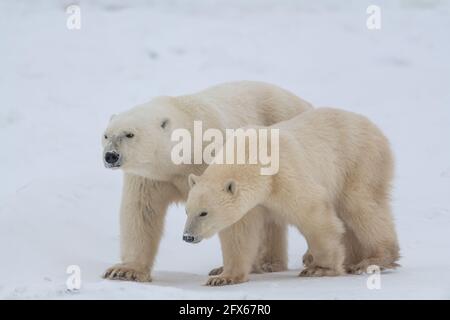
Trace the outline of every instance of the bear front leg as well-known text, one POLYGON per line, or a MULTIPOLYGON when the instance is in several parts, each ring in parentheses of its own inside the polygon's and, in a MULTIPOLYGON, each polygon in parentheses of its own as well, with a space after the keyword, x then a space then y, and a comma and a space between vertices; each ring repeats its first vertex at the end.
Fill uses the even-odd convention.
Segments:
POLYGON ((288 255, 287 252, 287 225, 278 223, 272 219, 266 209, 257 207, 256 206, 255 210, 265 211, 263 212, 266 218, 263 232, 264 232, 264 240, 261 244, 259 251, 260 259, 258 266, 255 267, 258 268, 263 272, 278 272, 287 270, 288 255))
POLYGON ((122 263, 113 266, 106 270, 103 276, 104 278, 114 280, 123 280, 145 282, 151 281, 151 271, 161 238, 164 225, 164 220, 168 206, 175 198, 178 192, 171 184, 164 182, 159 182, 151 180, 136 175, 125 174, 120 215, 120 225, 121 255, 122 263))
MULTIPOLYGON (((254 261, 251 273, 277 272, 287 270, 287 225, 278 223, 271 217, 271 213, 263 207, 259 206, 253 209, 253 214, 257 215, 257 214, 261 215, 261 219, 264 219, 264 228, 261 228, 258 238, 260 239, 260 243, 257 256, 254 261)), ((221 274, 223 271, 223 267, 213 268, 209 273, 210 276, 215 276, 221 274)))
MULTIPOLYGON (((278 223, 271 218, 271 213, 263 207, 257 206, 252 211, 252 215, 260 215, 261 219, 264 219, 264 228, 261 228, 258 238, 260 239, 260 243, 257 256, 254 261, 251 272, 252 273, 277 272, 287 270, 287 225, 278 223)), ((210 276, 222 274, 223 270, 223 267, 213 268, 209 273, 210 276)), ((256 220, 260 218, 252 218, 256 220)))
POLYGON ((236 223, 220 232, 219 235, 221 244, 223 259, 223 271, 218 275, 210 276, 206 284, 208 286, 221 286, 242 283, 248 281, 248 277, 258 253, 258 249, 261 241, 261 233, 263 229, 264 223, 263 219, 252 209, 246 216, 236 223))
POLYGON ((345 256, 345 249, 342 240, 344 232, 344 227, 343 223, 338 217, 331 205, 327 203, 312 205, 312 210, 307 212, 307 216, 303 217, 299 222, 298 227, 306 239, 309 247, 307 252, 304 257, 305 270, 304 268, 299 275, 302 277, 321 276, 333 276, 342 275, 344 272, 343 264, 345 256))

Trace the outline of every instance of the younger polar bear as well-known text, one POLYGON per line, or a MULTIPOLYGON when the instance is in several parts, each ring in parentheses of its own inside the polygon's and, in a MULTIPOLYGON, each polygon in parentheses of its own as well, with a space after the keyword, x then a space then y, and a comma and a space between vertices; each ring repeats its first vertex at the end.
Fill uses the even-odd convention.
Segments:
MULTIPOLYGON (((254 233, 252 229, 261 227, 254 223, 245 225, 249 210, 258 205, 265 207, 276 221, 290 223, 296 226, 306 239, 309 249, 304 258, 305 268, 299 276, 334 276, 343 274, 346 270, 352 273, 364 272, 369 265, 377 265, 381 268, 395 268, 400 253, 389 202, 390 186, 393 174, 393 159, 388 141, 378 128, 365 117, 349 112, 328 108, 322 108, 309 111, 290 120, 273 125, 268 129, 279 129, 279 172, 274 175, 261 175, 260 164, 229 165, 211 164, 201 177, 190 175, 189 182, 191 188, 186 206, 187 218, 184 237, 192 242, 197 242, 231 226, 238 221, 246 228, 250 238, 254 233)), ((224 262, 223 274, 209 278, 207 285, 225 285, 247 281, 252 261, 246 258, 253 256, 256 248, 240 242, 236 243, 231 240, 222 243, 224 262)))

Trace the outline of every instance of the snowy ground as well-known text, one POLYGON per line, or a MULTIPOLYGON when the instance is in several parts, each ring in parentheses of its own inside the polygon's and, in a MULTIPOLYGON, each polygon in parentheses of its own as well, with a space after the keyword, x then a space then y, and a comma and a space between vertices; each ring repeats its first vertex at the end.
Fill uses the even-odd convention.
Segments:
POLYGON ((25 298, 80 299, 84 298, 205 299, 236 298, 315 299, 450 298, 450 73, 449 56, 450 4, 446 1, 377 1, 382 10, 382 30, 370 32, 366 27, 366 9, 371 1, 224 1, 129 1, 81 1, 82 27, 80 31, 67 31, 65 8, 69 1, 0 1, 0 135, 2 139, 0 162, 0 298, 12 299, 25 298), (251 276, 251 282, 231 287, 213 288, 202 286, 210 269, 222 263, 217 238, 193 246, 180 241, 184 220, 183 208, 171 207, 153 278, 153 284, 103 281, 100 276, 106 267, 118 261, 119 244, 118 217, 122 174, 104 169, 101 160, 100 137, 110 115, 161 94, 173 95, 195 91, 219 82, 242 79, 269 81, 288 89, 317 105, 337 106, 365 114, 379 124, 392 141, 397 160, 397 171, 393 201, 402 250, 401 269, 381 275, 381 290, 367 290, 367 276, 310 279, 296 278, 305 245, 300 235, 291 230, 289 247, 291 272, 251 276), (82 289, 76 293, 66 292, 67 265, 80 265, 82 272, 82 289))

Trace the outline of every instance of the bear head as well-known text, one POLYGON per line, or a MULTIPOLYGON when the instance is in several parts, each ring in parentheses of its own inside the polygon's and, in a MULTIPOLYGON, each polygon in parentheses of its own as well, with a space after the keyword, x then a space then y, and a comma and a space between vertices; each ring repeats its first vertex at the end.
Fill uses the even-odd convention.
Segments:
POLYGON ((262 202, 269 195, 271 183, 271 176, 261 176, 259 172, 259 166, 253 165, 243 165, 211 164, 201 177, 192 174, 188 176, 190 189, 186 205, 186 209, 187 219, 183 236, 184 241, 193 243, 197 243, 206 238, 210 237, 240 220, 250 210, 262 202))
POLYGON ((126 112, 112 117, 102 139, 103 151, 103 160, 105 167, 113 169, 121 169, 128 173, 146 177, 151 179, 164 181, 169 180, 171 176, 176 175, 183 170, 183 165, 175 165, 171 159, 171 149, 174 143, 171 139, 171 132, 177 128, 183 128, 191 122, 187 114, 177 108, 174 99, 170 97, 159 97, 146 104, 137 106, 126 112))

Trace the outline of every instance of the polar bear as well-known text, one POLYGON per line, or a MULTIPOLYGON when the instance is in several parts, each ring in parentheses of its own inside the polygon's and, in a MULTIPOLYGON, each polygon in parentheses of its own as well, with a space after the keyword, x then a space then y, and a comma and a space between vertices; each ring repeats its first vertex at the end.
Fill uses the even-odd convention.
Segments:
MULTIPOLYGON (((223 273, 209 278, 207 285, 226 285, 247 281, 252 261, 247 258, 255 256, 257 248, 254 239, 262 229, 262 222, 256 223, 257 219, 251 209, 257 206, 265 207, 276 222, 295 225, 306 239, 309 249, 304 258, 306 268, 301 271, 300 276, 337 276, 345 272, 356 273, 364 272, 369 265, 377 265, 381 268, 394 268, 399 257, 399 248, 389 201, 390 186, 393 174, 393 159, 388 141, 378 128, 365 117, 352 113, 330 108, 318 108, 301 114, 290 120, 273 125, 267 129, 279 129, 279 141, 270 140, 270 144, 279 142, 279 172, 273 175, 261 175, 261 164, 211 164, 200 177, 193 174, 189 176, 190 191, 186 205, 187 220, 183 238, 189 242, 198 242, 218 232, 225 232, 237 222, 250 238, 245 242, 222 239, 224 262, 223 273)), ((249 149, 245 146, 248 160, 249 149)))
MULTIPOLYGON (((177 128, 186 128, 191 131, 195 120, 202 120, 204 129, 215 128, 222 130, 229 128, 236 128, 250 124, 269 125, 291 118, 304 111, 312 108, 311 104, 276 86, 260 82, 243 81, 221 84, 194 94, 172 97, 166 96, 158 97, 146 104, 138 106, 112 118, 104 134, 103 141, 105 167, 115 169, 121 169, 125 172, 120 216, 121 263, 111 267, 104 274, 104 278, 139 281, 151 281, 151 271, 161 238, 166 210, 171 203, 185 201, 188 193, 188 175, 192 173, 200 174, 206 169, 206 164, 174 164, 171 160, 171 150, 175 142, 171 142, 171 132, 177 128)), ((252 210, 253 214, 265 217, 264 234, 270 241, 261 240, 260 250, 253 262, 253 272, 285 270, 287 265, 286 238, 286 226, 272 223, 264 208, 259 207, 252 210)), ((243 237, 238 228, 231 235, 225 233, 219 237, 243 237)), ((221 274, 222 268, 211 270, 211 274, 221 274)))

